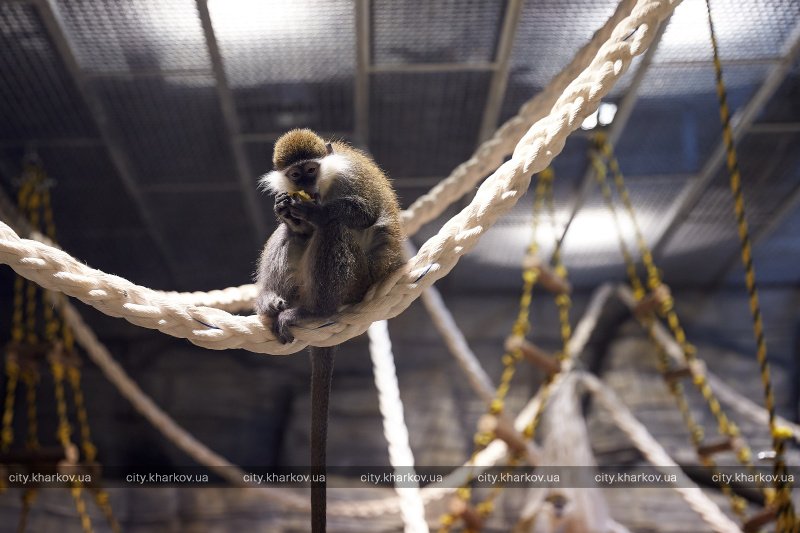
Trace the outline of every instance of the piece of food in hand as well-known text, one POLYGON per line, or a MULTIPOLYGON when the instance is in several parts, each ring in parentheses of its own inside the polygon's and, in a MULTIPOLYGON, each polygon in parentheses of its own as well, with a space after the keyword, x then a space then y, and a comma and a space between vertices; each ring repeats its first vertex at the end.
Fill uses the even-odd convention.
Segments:
POLYGON ((309 202, 313 200, 312 196, 307 193, 306 191, 302 190, 294 191, 288 193, 292 198, 299 199, 305 202, 309 202))

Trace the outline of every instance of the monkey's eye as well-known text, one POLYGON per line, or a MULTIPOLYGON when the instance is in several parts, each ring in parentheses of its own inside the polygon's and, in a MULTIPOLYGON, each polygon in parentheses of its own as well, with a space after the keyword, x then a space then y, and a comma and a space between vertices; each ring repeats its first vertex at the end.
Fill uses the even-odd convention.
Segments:
POLYGON ((316 166, 311 165, 306 168, 306 173, 310 175, 313 175, 316 171, 316 166))
POLYGON ((295 170, 294 170, 290 173, 290 177, 295 179, 300 178, 301 175, 299 171, 295 170))

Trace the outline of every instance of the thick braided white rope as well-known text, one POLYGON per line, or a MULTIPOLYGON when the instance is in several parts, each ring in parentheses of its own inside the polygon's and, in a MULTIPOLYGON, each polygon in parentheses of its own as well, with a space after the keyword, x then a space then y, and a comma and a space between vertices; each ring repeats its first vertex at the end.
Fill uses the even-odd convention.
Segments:
POLYGON ((678 481, 672 487, 701 518, 717 533, 740 533, 741 529, 729 518, 725 515, 718 505, 708 498, 697 485, 681 472, 679 466, 641 423, 633 415, 612 390, 593 375, 581 372, 580 378, 582 383, 607 411, 615 423, 656 469, 663 467, 664 471, 678 476, 678 481))
POLYGON ((517 145, 513 157, 484 182, 471 204, 445 224, 438 234, 427 241, 416 256, 405 267, 380 284, 371 288, 361 303, 351 306, 332 318, 335 322, 313 321, 295 329, 296 342, 288 345, 280 344, 256 316, 234 316, 221 310, 183 304, 121 278, 88 268, 64 253, 31 241, 23 241, 5 225, 0 224, 0 261, 8 264, 22 275, 51 290, 60 290, 85 302, 112 316, 123 316, 133 323, 187 339, 198 345, 214 349, 240 348, 255 352, 282 355, 295 352, 310 344, 321 346, 335 345, 364 332, 372 321, 397 316, 428 286, 448 273, 462 255, 474 247, 481 235, 503 214, 509 211, 527 189, 532 173, 543 170, 563 147, 567 135, 577 127, 587 115, 594 111, 602 98, 625 71, 635 55, 641 54, 652 39, 659 24, 678 4, 680 0, 639 0, 632 13, 617 26, 608 42, 603 45, 592 63, 565 91, 548 116, 535 124, 517 145))
MULTIPOLYGON (((383 431, 387 442, 390 463, 398 475, 414 474, 414 457, 410 446, 408 430, 405 422, 403 404, 401 399, 387 321, 375 321, 368 329, 370 355, 373 365, 374 379, 378 393, 380 411, 383 418, 383 431)), ((418 483, 411 478, 401 486, 395 485, 395 490, 398 495, 401 515, 403 520, 405 533, 428 533, 429 529, 425 517, 425 508, 421 497, 418 483)))
MULTIPOLYGON (((440 182, 427 193, 420 197, 403 213, 401 218, 404 232, 408 237, 412 236, 424 225, 442 214, 449 206, 468 192, 493 169, 498 167, 507 155, 511 154, 518 140, 533 123, 545 116, 570 82, 586 68, 620 21, 631 12, 635 0, 622 0, 604 25, 594 33, 590 41, 577 52, 569 64, 552 79, 545 88, 523 104, 517 114, 500 126, 492 136, 481 144, 469 159, 454 169, 448 177, 440 182)), ((233 313, 251 309, 258 290, 252 283, 239 286, 206 292, 164 292, 165 296, 178 299, 186 304, 219 308, 233 313)))

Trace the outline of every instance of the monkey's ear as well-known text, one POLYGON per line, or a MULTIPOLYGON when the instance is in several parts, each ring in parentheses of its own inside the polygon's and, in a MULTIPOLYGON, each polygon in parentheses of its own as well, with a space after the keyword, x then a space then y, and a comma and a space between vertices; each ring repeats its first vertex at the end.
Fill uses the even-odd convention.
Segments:
POLYGON ((327 155, 331 155, 333 152, 332 144, 330 143, 326 143, 326 147, 327 155))

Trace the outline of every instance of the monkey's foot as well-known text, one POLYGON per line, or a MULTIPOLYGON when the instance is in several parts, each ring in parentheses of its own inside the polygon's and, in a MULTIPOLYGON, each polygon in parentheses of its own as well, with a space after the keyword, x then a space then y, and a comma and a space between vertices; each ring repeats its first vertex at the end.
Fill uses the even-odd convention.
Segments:
POLYGON ((276 316, 289 307, 288 306, 287 301, 272 292, 263 292, 257 298, 254 307, 257 314, 261 317, 268 317, 274 320, 276 316))
POLYGON ((290 343, 295 339, 290 329, 297 324, 301 317, 301 311, 297 308, 291 308, 283 311, 274 318, 272 324, 273 334, 283 343, 290 343))

